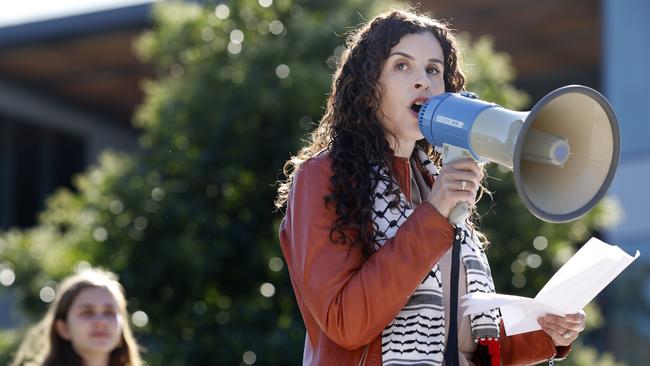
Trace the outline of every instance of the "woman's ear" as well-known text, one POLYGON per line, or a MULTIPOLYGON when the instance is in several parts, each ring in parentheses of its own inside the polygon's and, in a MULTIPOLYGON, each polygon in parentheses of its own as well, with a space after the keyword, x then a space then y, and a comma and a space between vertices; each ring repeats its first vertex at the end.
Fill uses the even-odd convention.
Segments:
POLYGON ((56 321, 55 319, 55 329, 58 335, 64 339, 69 341, 70 339, 70 334, 67 325, 65 321, 61 319, 57 319, 56 321))

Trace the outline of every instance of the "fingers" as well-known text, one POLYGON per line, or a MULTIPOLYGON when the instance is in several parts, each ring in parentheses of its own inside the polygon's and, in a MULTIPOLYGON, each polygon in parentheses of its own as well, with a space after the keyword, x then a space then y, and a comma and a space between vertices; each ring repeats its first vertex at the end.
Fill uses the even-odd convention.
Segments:
MULTIPOLYGON (((467 159, 456 161, 447 165, 443 166, 439 173, 438 178, 439 180, 460 182, 464 181, 467 182, 467 188, 472 188, 477 189, 484 175, 483 170, 474 161, 467 159)), ((460 190, 460 185, 455 188, 460 190)))
POLYGON ((547 324, 555 326, 564 329, 573 331, 580 332, 584 329, 585 322, 585 318, 584 314, 579 313, 575 314, 570 314, 564 317, 559 316, 551 314, 547 314, 544 318, 547 324))
POLYGON ((564 317, 551 314, 548 314, 543 317, 538 318, 538 322, 542 328, 542 330, 552 338, 556 346, 566 346, 572 343, 578 336, 585 326, 585 316, 584 312, 574 314, 570 314, 564 317))
POLYGON ((478 191, 483 175, 482 169, 473 161, 469 159, 463 159, 451 163, 443 167, 440 172, 436 183, 443 184, 444 188, 453 191, 468 191, 472 194, 467 195, 465 194, 461 195, 462 200, 472 203, 478 191))
POLYGON ((473 172, 457 170, 453 169, 448 169, 439 175, 439 177, 443 175, 443 179, 447 180, 458 181, 465 181, 475 187, 479 185, 481 178, 473 173, 473 172))
POLYGON ((442 166, 441 173, 449 171, 450 172, 467 172, 473 177, 477 177, 478 182, 483 179, 484 174, 483 170, 478 163, 471 159, 460 159, 442 166))
POLYGON ((477 163, 470 159, 461 159, 447 164, 442 167, 429 195, 428 200, 435 207, 446 217, 453 208, 460 202, 468 202, 470 206, 474 206, 477 193, 480 186, 480 182, 483 176, 483 172, 477 163))
POLYGON ((548 322, 544 317, 543 317, 539 319, 539 321, 540 325, 554 333, 561 335, 565 333, 569 330, 571 330, 572 329, 565 328, 555 323, 548 322))
POLYGON ((544 317, 539 317, 538 322, 542 329, 553 341, 556 346, 568 346, 572 341, 575 333, 569 333, 567 338, 563 335, 567 334, 567 330, 564 330, 555 324, 551 324, 545 321, 544 317))
POLYGON ((463 171, 471 171, 482 179, 483 177, 483 171, 477 162, 468 158, 460 159, 452 162, 445 165, 445 167, 448 167, 463 171))
POLYGON ((445 194, 450 200, 458 202, 468 202, 473 205, 475 200, 479 185, 475 182, 471 180, 469 176, 450 174, 451 175, 439 176, 434 185, 436 189, 439 189, 445 192, 445 194))
POLYGON ((460 159, 447 164, 442 168, 452 169, 456 171, 465 171, 470 173, 474 176, 478 177, 478 181, 482 180, 484 176, 484 171, 480 165, 475 161, 471 159, 467 158, 465 159, 460 159))
POLYGON ((569 321, 575 323, 580 323, 584 325, 586 319, 586 315, 584 311, 580 311, 579 313, 573 314, 567 314, 565 318, 569 321))

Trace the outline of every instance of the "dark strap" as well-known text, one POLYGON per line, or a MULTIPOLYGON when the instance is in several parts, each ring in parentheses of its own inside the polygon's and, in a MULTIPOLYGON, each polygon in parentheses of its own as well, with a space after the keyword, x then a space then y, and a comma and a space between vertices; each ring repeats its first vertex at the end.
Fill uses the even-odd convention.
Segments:
POLYGON ((456 227, 455 229, 453 247, 452 246, 450 291, 449 330, 444 356, 445 362, 445 366, 459 366, 458 336, 458 326, 457 322, 458 316, 458 298, 459 276, 460 255, 462 231, 461 228, 456 227))

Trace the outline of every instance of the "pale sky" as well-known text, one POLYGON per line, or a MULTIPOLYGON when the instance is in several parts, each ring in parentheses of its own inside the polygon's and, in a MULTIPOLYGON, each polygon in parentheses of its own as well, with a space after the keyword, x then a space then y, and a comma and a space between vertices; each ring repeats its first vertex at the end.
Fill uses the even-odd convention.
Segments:
POLYGON ((0 0, 0 27, 20 24, 43 20, 63 17, 67 16, 132 5, 155 2, 161 0, 0 0))

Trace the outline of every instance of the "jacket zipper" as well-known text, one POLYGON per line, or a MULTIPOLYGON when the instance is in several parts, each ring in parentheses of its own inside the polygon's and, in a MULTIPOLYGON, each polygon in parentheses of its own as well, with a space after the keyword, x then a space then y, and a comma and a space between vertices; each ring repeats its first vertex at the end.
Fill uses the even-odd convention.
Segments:
POLYGON ((364 366, 365 364, 366 359, 369 347, 369 345, 366 345, 363 352, 360 360, 358 365, 360 366, 364 366))

